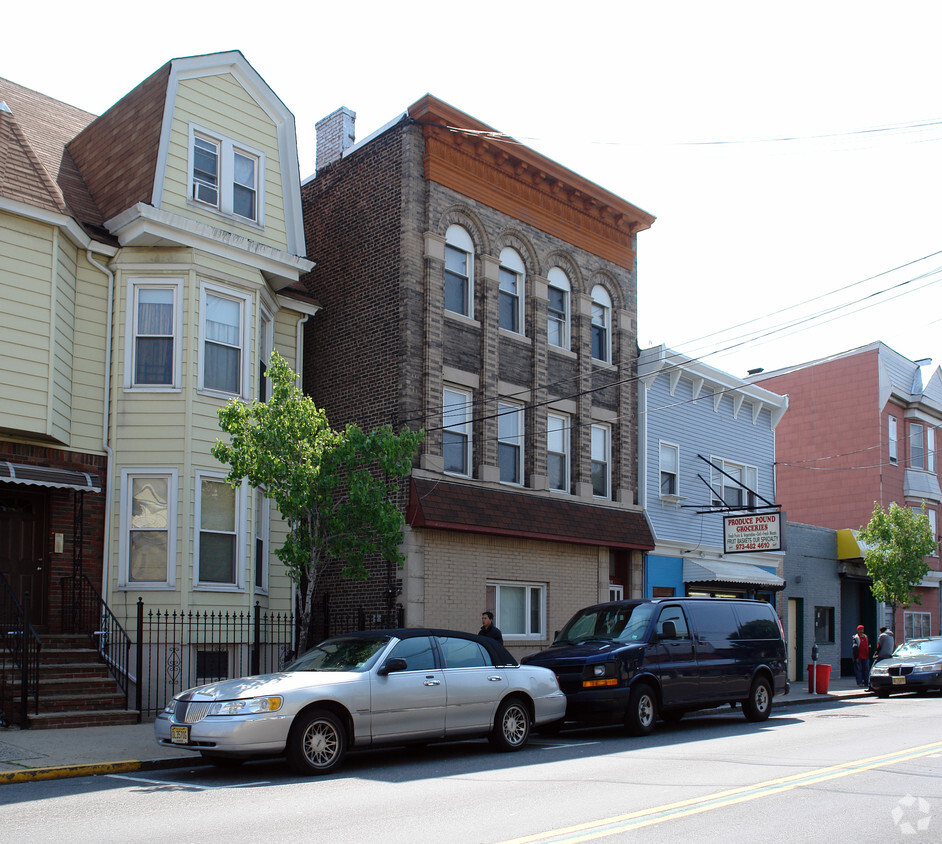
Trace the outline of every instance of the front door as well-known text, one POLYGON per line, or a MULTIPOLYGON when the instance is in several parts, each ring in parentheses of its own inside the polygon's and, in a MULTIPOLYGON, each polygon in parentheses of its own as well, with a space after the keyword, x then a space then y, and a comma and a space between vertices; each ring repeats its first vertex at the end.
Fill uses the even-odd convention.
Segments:
POLYGON ((17 600, 23 605, 25 593, 29 591, 31 623, 36 627, 45 623, 46 610, 47 575, 44 557, 44 548, 46 500, 45 493, 6 487, 0 491, 0 571, 7 580, 17 600))

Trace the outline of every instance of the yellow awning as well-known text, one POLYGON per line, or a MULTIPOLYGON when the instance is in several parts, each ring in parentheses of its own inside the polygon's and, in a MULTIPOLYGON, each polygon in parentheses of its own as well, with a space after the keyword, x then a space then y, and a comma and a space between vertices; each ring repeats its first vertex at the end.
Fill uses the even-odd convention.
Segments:
POLYGON ((858 539, 858 531, 849 529, 836 530, 837 538, 837 560, 863 559, 869 546, 861 540, 858 539))

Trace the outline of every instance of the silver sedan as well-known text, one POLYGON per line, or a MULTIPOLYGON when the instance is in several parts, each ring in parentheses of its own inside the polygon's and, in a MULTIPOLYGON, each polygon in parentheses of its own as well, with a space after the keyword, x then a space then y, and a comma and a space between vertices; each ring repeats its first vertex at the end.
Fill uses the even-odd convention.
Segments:
POLYGON ((532 726, 546 726, 562 720, 567 704, 553 671, 539 666, 520 666, 498 642, 480 636, 449 630, 403 629, 354 633, 326 640, 291 663, 281 672, 223 681, 187 690, 176 695, 154 722, 157 743, 192 750, 218 764, 236 764, 248 758, 285 754, 297 773, 321 774, 336 770, 350 747, 367 747, 486 736, 497 751, 517 751, 526 744, 532 726))

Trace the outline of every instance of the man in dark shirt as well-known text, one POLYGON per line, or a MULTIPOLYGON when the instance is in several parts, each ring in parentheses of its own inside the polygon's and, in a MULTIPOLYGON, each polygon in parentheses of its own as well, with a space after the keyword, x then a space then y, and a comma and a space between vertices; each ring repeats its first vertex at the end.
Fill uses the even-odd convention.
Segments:
POLYGON ((499 643, 503 643, 502 635, 500 631, 493 623, 494 613, 490 611, 484 611, 482 614, 482 626, 478 635, 494 639, 499 643))

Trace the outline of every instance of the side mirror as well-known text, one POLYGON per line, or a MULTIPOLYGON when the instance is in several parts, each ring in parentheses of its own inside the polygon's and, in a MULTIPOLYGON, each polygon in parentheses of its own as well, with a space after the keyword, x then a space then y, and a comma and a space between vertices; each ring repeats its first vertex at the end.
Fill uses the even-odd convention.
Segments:
POLYGON ((381 676, 385 676, 391 673, 406 670, 408 667, 406 660, 400 657, 394 657, 387 660, 379 669, 377 673, 381 676))

